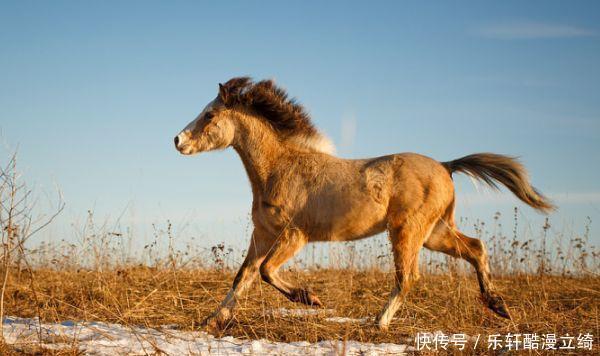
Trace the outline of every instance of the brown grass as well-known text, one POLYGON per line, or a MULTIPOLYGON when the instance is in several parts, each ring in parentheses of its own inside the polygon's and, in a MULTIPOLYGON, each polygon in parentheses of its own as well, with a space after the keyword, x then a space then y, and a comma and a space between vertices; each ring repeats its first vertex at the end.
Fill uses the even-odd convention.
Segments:
MULTIPOLYGON (((599 336, 600 277, 577 278, 553 276, 536 277, 524 276, 502 278, 497 281, 498 288, 506 298, 514 320, 508 321, 498 318, 482 306, 474 276, 425 275, 413 290, 388 332, 381 332, 374 325, 342 324, 325 321, 326 313, 321 316, 288 317, 273 315, 272 311, 282 307, 290 309, 303 308, 288 301, 266 284, 258 285, 242 300, 236 320, 225 334, 247 338, 264 338, 280 341, 294 341, 307 340, 313 342, 326 339, 357 340, 367 342, 411 342, 417 332, 442 330, 447 333, 488 334, 525 333, 572 335, 588 332, 599 336)), ((210 314, 225 295, 232 281, 232 274, 213 270, 160 270, 142 267, 103 272, 85 271, 61 271, 42 269, 35 271, 37 293, 40 299, 37 303, 30 289, 28 278, 13 277, 6 292, 6 314, 34 318, 40 309, 42 320, 52 322, 68 320, 92 320, 154 327, 167 324, 176 324, 180 329, 195 330, 202 319, 210 314)), ((335 315, 355 318, 374 317, 387 299, 391 286, 391 275, 379 271, 323 270, 310 272, 287 272, 288 276, 314 288, 328 308, 335 309, 335 315)))
MULTIPOLYGON (((589 222, 582 234, 548 236, 551 227, 546 223, 540 230, 539 240, 517 238, 518 216, 516 212, 512 236, 503 234, 496 215, 494 227, 489 228, 479 221, 475 225, 475 234, 484 239, 492 253, 492 270, 496 273, 495 283, 509 305, 513 321, 501 320, 481 304, 475 276, 470 266, 453 259, 422 253, 422 277, 411 292, 387 333, 370 324, 327 322, 326 317, 372 318, 381 310, 391 292, 393 277, 385 261, 391 260, 384 240, 378 239, 363 245, 341 244, 309 246, 308 251, 283 273, 286 278, 311 287, 325 304, 325 309, 317 316, 283 316, 276 313, 279 308, 294 309, 306 307, 291 303, 266 283, 257 282, 241 302, 235 320, 223 334, 252 339, 264 338, 277 341, 355 340, 376 343, 384 342, 413 344, 416 333, 441 331, 447 334, 464 333, 472 336, 481 335, 484 341, 490 334, 527 333, 566 335, 593 334, 597 346, 599 331, 600 281, 597 254, 589 242, 589 222), (548 252, 547 239, 553 248, 554 253, 548 252), (318 261, 325 261, 329 267, 320 267, 318 261)), ((135 258, 125 246, 132 246, 125 234, 94 225, 91 213, 76 245, 63 242, 42 245, 26 250, 32 273, 17 262, 10 272, 5 293, 5 314, 23 317, 40 317, 44 322, 79 321, 97 321, 154 327, 171 323, 184 330, 197 330, 201 321, 215 309, 228 290, 241 259, 240 252, 221 244, 203 250, 191 243, 182 249, 176 249, 171 224, 156 228, 154 239, 135 258)), ((18 351, 33 354, 41 352, 22 349, 18 351)), ((77 354, 74 349, 60 354, 77 354)))
MULTIPOLYGON (((320 315, 302 316, 283 316, 276 313, 279 308, 294 309, 306 307, 291 303, 266 283, 257 282, 241 302, 235 320, 223 334, 244 338, 284 341, 354 340, 375 343, 387 342, 413 344, 416 333, 441 331, 447 334, 460 333, 486 338, 490 334, 526 333, 566 335, 593 334, 596 349, 599 335, 600 283, 597 254, 589 242, 589 224, 582 233, 549 238, 549 223, 542 227, 540 239, 518 239, 516 214, 513 236, 504 235, 499 227, 489 229, 482 223, 475 224, 475 234, 484 239, 493 253, 491 261, 497 287, 509 305, 513 320, 500 319, 485 308, 479 299, 478 287, 471 267, 454 259, 422 253, 422 278, 415 286, 387 332, 382 332, 371 324, 327 322, 326 317, 372 318, 382 309, 392 288, 393 276, 389 271, 386 241, 378 238, 362 245, 340 244, 309 246, 308 251, 283 272, 284 277, 312 288, 326 305, 320 315), (548 252, 547 239, 555 253, 548 252)), ((215 309, 228 290, 241 259, 240 252, 221 244, 203 250, 192 244, 177 250, 170 224, 156 230, 155 238, 135 258, 125 247, 131 245, 124 234, 95 226, 91 215, 77 245, 64 242, 40 245, 25 252, 33 270, 26 268, 17 260, 9 272, 5 293, 5 315, 24 317, 40 317, 44 322, 81 321, 98 321, 152 327, 170 324, 184 330, 197 330, 201 321, 215 309)), ((78 351, 75 344, 73 349, 56 352, 31 345, 17 352, 30 354, 75 355, 78 351)), ((479 352, 486 352, 487 343, 481 342, 479 352)))

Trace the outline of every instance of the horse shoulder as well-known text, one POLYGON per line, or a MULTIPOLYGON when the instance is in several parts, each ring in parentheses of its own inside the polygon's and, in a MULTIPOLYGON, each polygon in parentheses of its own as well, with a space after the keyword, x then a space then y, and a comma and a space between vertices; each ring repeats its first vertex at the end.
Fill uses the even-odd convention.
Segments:
POLYGON ((282 158, 270 172, 265 185, 257 194, 253 210, 253 219, 255 223, 259 223, 272 232, 280 231, 283 227, 290 227, 294 225, 292 220, 297 214, 298 207, 304 205, 308 196, 307 186, 306 181, 311 179, 311 165, 305 157, 309 154, 303 153, 294 158, 290 156, 282 158))

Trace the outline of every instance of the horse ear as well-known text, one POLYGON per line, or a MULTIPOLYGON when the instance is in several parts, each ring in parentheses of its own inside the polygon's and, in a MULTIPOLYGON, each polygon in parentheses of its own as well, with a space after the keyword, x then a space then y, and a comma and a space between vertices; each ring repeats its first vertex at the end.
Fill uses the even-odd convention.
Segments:
POLYGON ((219 83, 219 97, 222 102, 225 103, 228 101, 229 96, 229 92, 228 90, 223 84, 219 83))

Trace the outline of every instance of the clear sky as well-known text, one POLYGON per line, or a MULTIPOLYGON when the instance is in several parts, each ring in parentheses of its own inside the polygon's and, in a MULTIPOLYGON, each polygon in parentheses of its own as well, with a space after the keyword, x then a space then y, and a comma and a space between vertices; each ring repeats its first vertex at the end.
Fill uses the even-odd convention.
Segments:
MULTIPOLYGON (((246 244, 251 193, 241 162, 232 150, 189 157, 180 156, 173 147, 172 138, 216 95, 217 83, 239 75, 274 79, 308 108, 316 124, 335 141, 340 156, 355 158, 409 151, 421 153, 445 161, 482 150, 521 156, 531 173, 533 184, 555 199, 561 209, 550 217, 554 230, 582 231, 586 216, 591 216, 594 237, 600 218, 600 5, 597 1, 406 2, 266 1, 213 2, 149 1, 0 1, 0 123, 3 163, 10 149, 18 145, 21 171, 39 192, 52 192, 55 184, 61 188, 68 208, 49 232, 55 239, 92 208, 100 218, 123 216, 123 221, 140 231, 140 241, 146 238, 150 224, 172 220, 180 236, 203 235, 208 243, 224 240, 246 244)), ((457 178, 458 215, 489 220, 496 210, 510 217, 514 205, 522 207, 509 193, 478 192, 466 178, 457 178)), ((524 206, 521 217, 537 230, 543 217, 524 206)))

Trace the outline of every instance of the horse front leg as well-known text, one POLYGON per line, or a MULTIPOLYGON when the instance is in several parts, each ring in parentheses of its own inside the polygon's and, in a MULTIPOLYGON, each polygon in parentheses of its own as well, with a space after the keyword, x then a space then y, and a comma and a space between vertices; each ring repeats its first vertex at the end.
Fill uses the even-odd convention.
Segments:
POLYGON ((302 249, 307 244, 307 238, 302 232, 292 229, 284 231, 272 247, 264 261, 260 267, 260 273, 263 280, 279 291, 287 298, 291 301, 313 306, 323 306, 317 295, 307 288, 302 288, 292 284, 282 279, 278 273, 280 267, 302 249))
POLYGON ((245 259, 234 279, 232 286, 216 311, 203 321, 202 326, 213 332, 222 330, 228 326, 233 317, 233 311, 237 303, 239 298, 250 286, 257 276, 259 267, 266 256, 272 245, 265 234, 256 227, 253 232, 249 248, 245 259))

